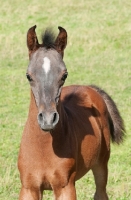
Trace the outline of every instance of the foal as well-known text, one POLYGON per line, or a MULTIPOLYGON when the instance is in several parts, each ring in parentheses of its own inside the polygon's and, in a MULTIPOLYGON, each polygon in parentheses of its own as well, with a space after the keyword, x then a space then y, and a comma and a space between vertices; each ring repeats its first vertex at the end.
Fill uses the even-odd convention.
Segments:
POLYGON ((54 41, 54 36, 48 31, 46 31, 42 38, 42 44, 39 44, 35 31, 36 26, 32 26, 27 33, 27 44, 29 52, 29 64, 26 75, 31 87, 31 97, 28 118, 24 130, 21 142, 18 163, 22 185, 19 200, 42 200, 42 195, 44 190, 53 190, 54 194, 55 200, 76 200, 75 181, 79 179, 87 173, 91 169, 94 175, 96 190, 94 197, 95 200, 108 200, 106 189, 108 171, 107 166, 110 155, 110 138, 114 142, 118 143, 122 142, 124 134, 124 126, 123 121, 115 104, 108 94, 96 86, 83 86, 75 85, 64 87, 62 87, 68 74, 63 58, 64 52, 67 42, 67 33, 65 29, 59 26, 59 33, 56 39, 54 41))

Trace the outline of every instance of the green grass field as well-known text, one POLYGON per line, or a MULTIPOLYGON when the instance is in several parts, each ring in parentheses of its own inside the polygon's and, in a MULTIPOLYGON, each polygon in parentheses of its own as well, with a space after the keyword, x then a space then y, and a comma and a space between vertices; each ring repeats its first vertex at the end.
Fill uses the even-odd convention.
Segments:
MULTIPOLYGON (((31 0, 22 1, 14 0, 0 0, 0 65, 0 200, 13 200, 18 199, 20 185, 20 181, 17 166, 17 158, 22 131, 27 117, 30 95, 28 82, 25 75, 28 62, 28 54, 26 44, 26 34, 28 29, 35 24, 37 25, 37 33, 40 39, 41 31, 50 25, 58 33, 57 27, 60 25, 66 29, 68 33, 68 44, 65 53, 64 60, 67 66, 69 75, 65 85, 74 84, 94 84, 100 86, 108 92, 117 104, 125 123, 127 135, 123 144, 119 146, 115 145, 111 145, 111 157, 109 163, 109 177, 107 189, 110 200, 131 200, 131 1, 115 0, 105 1, 107 0, 95 0, 91 1, 87 0, 69 0, 63 1, 57 0, 39 1, 31 0)), ((91 171, 88 174, 76 183, 78 200, 92 200, 95 189, 93 177, 91 171)), ((48 200, 52 199, 52 192, 44 192, 44 199, 48 200)))

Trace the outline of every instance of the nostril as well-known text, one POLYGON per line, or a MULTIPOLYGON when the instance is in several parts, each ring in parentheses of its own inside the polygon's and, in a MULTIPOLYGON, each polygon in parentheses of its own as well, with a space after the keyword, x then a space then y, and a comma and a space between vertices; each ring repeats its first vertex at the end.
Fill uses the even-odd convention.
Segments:
POLYGON ((53 123, 55 123, 56 119, 56 113, 54 113, 53 119, 53 123))
POLYGON ((40 112, 39 117, 42 117, 42 113, 41 114, 40 112))
POLYGON ((57 124, 59 120, 59 116, 57 112, 54 112, 53 115, 53 121, 52 119, 53 125, 56 125, 57 124))
POLYGON ((38 116, 39 121, 42 121, 43 120, 43 116, 42 113, 39 113, 38 116))

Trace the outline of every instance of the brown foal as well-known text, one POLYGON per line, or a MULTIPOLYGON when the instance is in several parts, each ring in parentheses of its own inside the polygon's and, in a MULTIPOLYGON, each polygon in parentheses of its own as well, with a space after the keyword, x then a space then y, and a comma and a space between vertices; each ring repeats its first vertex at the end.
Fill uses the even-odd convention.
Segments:
POLYGON ((54 194, 55 200, 76 200, 75 181, 79 179, 83 176, 90 170, 93 172, 96 186, 96 191, 94 197, 95 200, 109 200, 106 191, 108 172, 107 166, 110 155, 110 140, 119 144, 123 140, 124 132, 124 126, 123 121, 114 102, 108 94, 96 86, 85 86, 75 85, 64 87, 63 86, 68 74, 63 58, 64 52, 67 42, 67 33, 65 29, 59 26, 59 34, 55 40, 53 33, 48 30, 46 30, 42 37, 42 44, 39 44, 35 31, 36 26, 30 28, 27 34, 27 44, 29 52, 29 59, 30 59, 26 75, 31 87, 31 97, 28 118, 24 130, 21 142, 18 161, 18 165, 22 185, 20 193, 19 200, 42 200, 42 195, 44 190, 53 190, 54 194))

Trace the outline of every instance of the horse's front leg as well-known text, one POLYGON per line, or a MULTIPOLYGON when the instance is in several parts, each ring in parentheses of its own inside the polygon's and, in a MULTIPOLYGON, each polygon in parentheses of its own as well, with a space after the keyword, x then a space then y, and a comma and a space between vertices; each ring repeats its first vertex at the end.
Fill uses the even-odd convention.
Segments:
POLYGON ((65 186, 58 185, 54 185, 53 188, 55 199, 56 200, 75 200, 77 199, 76 194, 75 183, 75 179, 74 181, 75 177, 74 174, 72 174, 68 182, 65 186))
POLYGON ((41 193, 43 192, 38 189, 34 188, 29 189, 22 187, 20 192, 19 199, 20 200, 42 200, 42 196, 43 194, 41 193))
POLYGON ((60 188, 56 190, 54 190, 54 192, 55 200, 76 200, 76 193, 75 186, 74 185, 70 185, 70 184, 62 188, 60 188))

